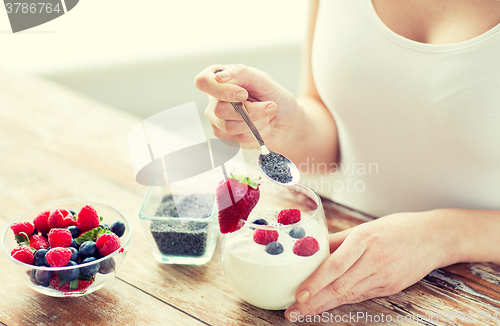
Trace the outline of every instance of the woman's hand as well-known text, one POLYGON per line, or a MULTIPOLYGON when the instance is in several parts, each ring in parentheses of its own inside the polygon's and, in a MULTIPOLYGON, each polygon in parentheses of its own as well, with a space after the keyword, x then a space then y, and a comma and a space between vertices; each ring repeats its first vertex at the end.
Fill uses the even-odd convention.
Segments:
POLYGON ((214 134, 218 138, 235 140, 240 143, 243 148, 259 148, 258 144, 246 124, 229 102, 238 101, 243 102, 248 111, 250 117, 266 143, 271 150, 285 153, 289 151, 287 147, 291 147, 293 131, 300 123, 303 110, 298 104, 293 94, 279 85, 267 74, 257 69, 239 65, 215 65, 207 68, 197 75, 195 82, 196 87, 209 95, 209 104, 205 112, 212 126, 214 134), (223 69, 223 71, 213 74, 218 69, 223 69))
POLYGON ((299 287, 296 297, 297 302, 286 310, 286 319, 293 320, 302 315, 315 315, 341 305, 356 303, 372 298, 392 295, 419 281, 434 269, 456 263, 457 250, 456 235, 445 229, 450 220, 438 219, 437 211, 420 213, 405 213, 390 215, 329 236, 331 256, 299 287))

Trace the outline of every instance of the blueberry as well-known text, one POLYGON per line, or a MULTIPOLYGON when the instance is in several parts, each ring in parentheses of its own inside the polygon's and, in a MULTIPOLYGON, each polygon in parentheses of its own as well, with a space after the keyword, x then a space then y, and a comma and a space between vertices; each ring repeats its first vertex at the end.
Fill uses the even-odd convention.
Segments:
POLYGON ((111 225, 110 231, 114 233, 119 237, 122 237, 125 231, 125 224, 121 221, 117 221, 111 225))
MULTIPOLYGON (((94 264, 89 265, 91 266, 81 267, 80 270, 81 274, 82 274, 85 276, 90 276, 88 277, 95 275, 100 268, 100 263, 96 263, 94 264)), ((88 257, 83 260, 81 264, 83 264, 91 262, 96 260, 96 258, 94 257, 88 257)))
POLYGON ((69 213, 73 215, 71 216, 75 216, 76 214, 76 212, 72 210, 69 210, 69 213))
POLYGON ((98 271, 101 274, 107 274, 112 272, 116 269, 115 268, 116 265, 114 260, 112 257, 105 260, 100 263, 100 267, 98 271))
MULTIPOLYGON (((258 219, 256 220, 253 222, 252 222, 253 224, 262 225, 268 225, 268 222, 266 220, 262 219, 258 219)), ((251 230, 255 230, 255 228, 250 227, 251 230)))
POLYGON ((30 279, 32 283, 39 286, 48 287, 50 285, 48 281, 43 283, 39 282, 36 277, 37 271, 38 270, 32 269, 30 275, 30 279))
POLYGON ((70 258, 70 261, 74 261, 75 263, 77 261, 79 257, 79 253, 77 249, 73 247, 68 247, 72 252, 72 254, 70 258))
POLYGON ((83 243, 82 243, 79 249, 79 255, 81 259, 84 259, 88 257, 94 257, 98 255, 98 251, 96 245, 94 241, 87 241, 83 243))
MULTIPOLYGON (((61 278, 69 282, 76 280, 78 278, 80 271, 78 268, 73 268, 75 269, 61 270, 60 273, 61 278)), ((68 264, 65 266, 73 266, 77 265, 77 263, 73 261, 70 260, 68 264)))
POLYGON ((110 230, 110 228, 108 224, 104 223, 103 223, 99 225, 101 228, 105 229, 110 230))
POLYGON ((35 274, 35 277, 36 279, 40 284, 41 285, 49 282, 52 277, 52 271, 46 270, 37 270, 35 274))
POLYGON ((44 257, 44 262, 45 266, 50 267, 50 264, 48 263, 46 255, 44 257))
POLYGON ((66 228, 70 231, 73 238, 78 238, 81 234, 81 230, 76 226, 70 226, 66 228))
POLYGON ((293 238, 298 239, 303 238, 305 235, 305 230, 301 227, 295 227, 289 231, 289 235, 293 238))
POLYGON ((278 255, 282 253, 283 251, 284 250, 282 245, 278 242, 270 242, 272 243, 267 244, 265 248, 266 252, 272 255, 278 255))
POLYGON ((35 266, 41 266, 46 265, 45 260, 45 254, 49 251, 46 249, 39 249, 34 255, 34 262, 35 266))
POLYGON ((36 279, 35 274, 36 276, 36 270, 34 269, 32 269, 30 273, 30 280, 33 284, 38 285, 40 285, 36 279))
POLYGON ((74 248, 78 250, 79 250, 79 246, 80 247, 75 240, 76 239, 72 239, 72 242, 70 247, 74 248))

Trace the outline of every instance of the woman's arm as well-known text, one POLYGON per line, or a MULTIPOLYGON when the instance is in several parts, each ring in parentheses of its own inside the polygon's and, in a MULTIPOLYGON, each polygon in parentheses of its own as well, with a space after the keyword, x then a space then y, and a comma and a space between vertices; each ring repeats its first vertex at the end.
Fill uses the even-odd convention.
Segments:
POLYGON ((461 262, 492 262, 500 265, 500 211, 449 209, 440 209, 431 211, 416 213, 402 213, 389 215, 330 236, 330 256, 299 288, 296 295, 297 302, 287 309, 286 315, 289 320, 301 315, 314 315, 341 305, 356 303, 376 297, 392 295, 412 285, 420 280, 434 269, 461 262))
POLYGON ((306 139, 301 146, 296 146, 287 150, 291 156, 293 151, 297 156, 295 160, 296 164, 304 163, 307 158, 314 158, 316 163, 333 163, 338 161, 338 137, 336 124, 330 112, 319 96, 314 80, 312 70, 312 49, 317 15, 319 4, 319 0, 309 0, 308 23, 306 37, 303 47, 301 70, 301 75, 299 87, 298 102, 303 107, 306 118, 299 132, 297 132, 297 138, 306 139))
POLYGON ((296 164, 307 162, 307 158, 313 158, 318 163, 334 163, 338 158, 338 145, 336 125, 330 112, 322 102, 314 84, 311 67, 311 53, 318 2, 317 0, 312 0, 310 4, 307 39, 304 49, 300 96, 299 100, 290 92, 278 84, 267 74, 257 69, 241 65, 215 65, 207 68, 196 77, 195 84, 197 88, 210 95, 210 101, 205 113, 211 123, 214 134, 218 138, 235 140, 240 143, 243 148, 259 148, 248 127, 228 102, 235 101, 243 101, 249 113, 250 117, 261 134, 269 149, 285 154, 296 164), (213 73, 220 68, 224 70, 215 74, 213 73))

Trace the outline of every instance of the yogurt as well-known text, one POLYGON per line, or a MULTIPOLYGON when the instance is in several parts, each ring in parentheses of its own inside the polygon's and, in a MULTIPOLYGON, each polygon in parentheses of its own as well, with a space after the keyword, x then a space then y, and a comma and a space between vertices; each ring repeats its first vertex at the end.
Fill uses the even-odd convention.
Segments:
POLYGON ((279 211, 265 211, 249 215, 248 221, 243 228, 235 232, 225 235, 223 249, 223 265, 227 280, 234 292, 249 303, 260 308, 274 310, 286 309, 295 302, 295 294, 298 288, 329 255, 328 232, 323 218, 313 218, 305 213, 301 213, 301 220, 297 224, 282 226, 277 223, 276 217, 279 211), (284 251, 278 255, 272 255, 266 252, 265 246, 254 242, 253 237, 252 222, 258 219, 264 219, 272 226, 276 226, 279 236, 277 241, 282 244, 284 251), (314 237, 318 242, 320 247, 319 251, 308 257, 299 256, 293 253, 293 245, 299 240, 291 237, 288 232, 297 225, 305 229, 305 236, 314 237))

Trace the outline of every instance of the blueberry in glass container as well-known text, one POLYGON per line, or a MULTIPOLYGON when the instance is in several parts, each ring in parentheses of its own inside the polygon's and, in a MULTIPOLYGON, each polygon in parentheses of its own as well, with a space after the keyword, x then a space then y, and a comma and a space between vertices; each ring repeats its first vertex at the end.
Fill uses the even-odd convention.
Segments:
MULTIPOLYGON (((73 281, 77 279, 80 273, 80 270, 77 268, 74 269, 62 270, 59 272, 62 279, 63 279, 69 282, 73 281)), ((67 266, 73 266, 77 265, 77 263, 73 261, 70 260, 67 266)))
MULTIPOLYGON (((81 274, 82 274, 85 276, 93 276, 96 274, 100 267, 100 263, 97 263, 93 264, 89 265, 91 266, 81 267, 80 270, 81 274)), ((84 264, 97 260, 95 257, 87 257, 89 258, 85 258, 81 263, 82 264, 84 264)))

